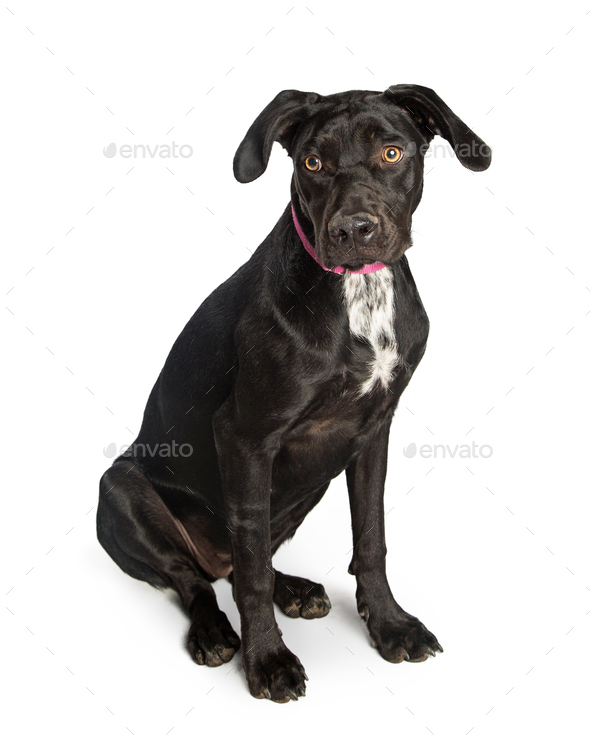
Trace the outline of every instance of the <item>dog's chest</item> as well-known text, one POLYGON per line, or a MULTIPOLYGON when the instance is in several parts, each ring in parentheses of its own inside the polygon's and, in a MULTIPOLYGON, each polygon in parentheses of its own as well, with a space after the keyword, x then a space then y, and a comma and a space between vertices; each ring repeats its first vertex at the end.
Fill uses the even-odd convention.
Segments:
POLYGON ((394 371, 400 360, 394 328, 395 306, 395 298, 393 274, 388 267, 368 274, 345 274, 343 280, 344 299, 348 315, 350 331, 354 338, 369 345, 372 357, 367 363, 364 377, 360 389, 360 395, 367 394, 377 386, 388 387, 394 371))

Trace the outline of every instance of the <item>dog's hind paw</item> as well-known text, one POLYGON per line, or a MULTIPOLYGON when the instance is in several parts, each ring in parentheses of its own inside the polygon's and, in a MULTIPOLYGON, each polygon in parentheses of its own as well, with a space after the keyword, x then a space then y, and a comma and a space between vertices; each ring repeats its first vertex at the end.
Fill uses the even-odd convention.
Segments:
POLYGON ((226 616, 223 612, 219 612, 219 616, 216 620, 200 621, 194 621, 189 630, 187 644, 188 649, 193 659, 197 664, 215 667, 222 665, 230 661, 240 646, 240 639, 229 623, 226 616))
POLYGON ((295 618, 301 617, 305 619, 321 618, 327 615, 331 608, 331 604, 323 586, 306 579, 275 572, 275 585, 273 598, 275 602, 288 617, 295 618))

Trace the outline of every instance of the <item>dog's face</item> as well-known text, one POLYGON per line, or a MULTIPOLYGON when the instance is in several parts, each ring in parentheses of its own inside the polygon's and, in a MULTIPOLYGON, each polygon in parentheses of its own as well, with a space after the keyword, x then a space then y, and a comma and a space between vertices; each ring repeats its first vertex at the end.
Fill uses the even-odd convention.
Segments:
POLYGON ((424 140, 416 129, 395 106, 384 104, 381 96, 349 95, 343 102, 327 103, 298 127, 289 152, 294 162, 294 186, 302 211, 313 224, 316 252, 327 268, 341 266, 355 270, 367 263, 378 261, 392 263, 401 257, 411 243, 410 228, 412 215, 421 197, 423 170, 423 157, 415 154, 424 140))
POLYGON ((353 270, 376 261, 391 264, 398 260, 411 244, 411 220, 422 194, 425 153, 434 135, 439 133, 450 142, 462 164, 473 170, 482 170, 489 166, 491 155, 489 148, 458 118, 431 89, 410 85, 397 85, 381 93, 356 91, 327 96, 293 91, 281 92, 255 121, 236 153, 233 170, 238 181, 249 182, 261 175, 266 168, 273 141, 278 141, 286 148, 294 163, 292 191, 293 203, 322 263, 328 268, 340 266, 353 270))

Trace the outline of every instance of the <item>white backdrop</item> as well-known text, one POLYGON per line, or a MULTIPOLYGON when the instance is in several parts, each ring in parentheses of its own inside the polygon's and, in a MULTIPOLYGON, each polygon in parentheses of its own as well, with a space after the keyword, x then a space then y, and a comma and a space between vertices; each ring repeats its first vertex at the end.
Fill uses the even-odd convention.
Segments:
MULTIPOLYGON (((532 3, 496 3, 484 9, 469 2, 383 3, 212 3, 81 3, 12 1, 0 12, 3 65, 2 237, 4 414, 3 515, 3 658, 7 673, 2 723, 9 735, 180 735, 278 732, 417 735, 580 734, 586 717, 590 595, 587 464, 589 257, 587 227, 587 52, 590 30, 587 2, 561 1, 549 13, 532 3), (436 633, 446 653, 423 664, 390 665, 372 649, 354 603, 354 580, 346 574, 351 548, 350 520, 342 477, 277 558, 277 567, 324 583, 334 606, 328 618, 309 622, 276 615, 288 646, 300 657, 310 678, 307 698, 286 706, 253 700, 247 692, 240 657, 215 671, 194 665, 183 645, 188 623, 172 597, 124 575, 98 545, 93 531, 98 479, 109 463, 104 447, 129 443, 136 435, 148 393, 177 334, 206 295, 246 260, 273 225, 289 199, 290 161, 276 146, 266 175, 246 187, 233 180, 231 164, 236 147, 258 112, 284 87, 328 93, 350 89, 376 89, 407 82, 431 86, 494 150, 493 164, 486 173, 472 174, 440 151, 428 160, 424 199, 415 218, 410 265, 432 323, 428 349, 394 419, 386 495, 389 576, 398 601, 436 633), (102 153, 109 144, 163 146, 192 146, 187 158, 109 158, 102 153)), ((234 628, 240 623, 226 581, 215 587, 234 628)))

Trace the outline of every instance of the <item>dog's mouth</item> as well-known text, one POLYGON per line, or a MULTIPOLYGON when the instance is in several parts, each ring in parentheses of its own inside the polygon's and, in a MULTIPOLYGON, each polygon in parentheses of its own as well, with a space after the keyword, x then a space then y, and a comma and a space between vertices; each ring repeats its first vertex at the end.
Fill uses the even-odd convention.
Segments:
POLYGON ((349 260, 339 265, 347 271, 357 271, 368 265, 379 263, 381 263, 376 260, 372 259, 360 259, 356 260, 349 260))
POLYGON ((338 254, 333 252, 333 249, 327 248, 322 249, 325 255, 323 259, 324 266, 329 269, 341 267, 348 271, 357 271, 367 266, 374 264, 379 264, 392 265, 401 259, 406 251, 412 244, 410 236, 409 238, 398 239, 386 246, 381 246, 371 249, 371 253, 359 253, 358 251, 351 253, 338 254))
POLYGON ((345 216, 335 225, 333 221, 339 218, 324 215, 320 227, 314 232, 319 233, 316 248, 319 256, 325 267, 331 270, 340 267, 348 271, 359 271, 365 267, 377 264, 393 265, 402 258, 405 252, 412 244, 409 223, 394 222, 374 209, 367 207, 367 213, 353 216, 345 216))

